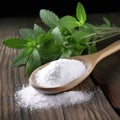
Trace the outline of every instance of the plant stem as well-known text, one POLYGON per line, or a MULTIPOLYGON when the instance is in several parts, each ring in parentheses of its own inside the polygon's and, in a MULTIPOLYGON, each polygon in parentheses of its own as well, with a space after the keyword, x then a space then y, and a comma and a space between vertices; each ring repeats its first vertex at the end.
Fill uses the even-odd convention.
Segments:
POLYGON ((108 36, 98 39, 96 41, 92 41, 88 43, 91 44, 92 44, 100 42, 105 40, 106 39, 119 35, 120 33, 116 33, 112 34, 108 36))

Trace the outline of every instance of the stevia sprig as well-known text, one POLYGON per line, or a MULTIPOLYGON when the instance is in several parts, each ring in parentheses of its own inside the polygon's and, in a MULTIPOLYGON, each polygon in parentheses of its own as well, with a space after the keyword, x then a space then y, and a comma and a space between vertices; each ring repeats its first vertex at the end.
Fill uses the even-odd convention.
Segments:
POLYGON ((101 41, 106 40, 106 39, 120 34, 120 27, 114 26, 116 25, 111 25, 110 21, 107 18, 103 17, 103 19, 104 23, 100 25, 94 25, 90 23, 87 22, 87 17, 84 6, 79 2, 77 5, 76 10, 76 15, 75 17, 68 15, 64 16, 60 18, 54 13, 51 11, 44 9, 40 10, 40 18, 43 23, 48 27, 48 31, 36 24, 35 23, 32 29, 27 28, 23 28, 19 30, 20 38, 10 38, 3 40, 3 44, 10 48, 21 49, 21 52, 14 58, 12 62, 12 66, 16 66, 25 65, 27 74, 30 75, 32 72, 34 70, 41 65, 51 61, 54 60, 61 58, 66 58, 72 56, 80 55, 84 53, 84 51, 88 51, 87 52, 86 54, 90 54, 97 51, 96 44, 101 41))

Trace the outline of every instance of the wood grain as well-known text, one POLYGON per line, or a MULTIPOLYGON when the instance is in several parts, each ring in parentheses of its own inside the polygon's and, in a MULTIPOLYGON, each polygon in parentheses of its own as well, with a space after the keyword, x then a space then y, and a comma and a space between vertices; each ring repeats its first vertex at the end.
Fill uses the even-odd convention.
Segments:
POLYGON ((48 110, 42 109, 44 110, 36 110, 24 109, 19 106, 15 104, 14 93, 21 88, 23 84, 28 84, 28 78, 26 74, 25 73, 25 67, 23 66, 24 67, 15 68, 11 67, 11 62, 13 58, 18 52, 17 50, 11 49, 6 47, 2 44, 2 40, 8 37, 11 37, 18 36, 18 29, 22 27, 31 27, 34 21, 35 23, 36 19, 28 18, 18 19, 20 18, 11 18, 7 19, 1 19, 0 22, 0 120, 119 120, 120 118, 117 113, 116 113, 107 99, 101 89, 94 84, 90 76, 80 84, 73 89, 74 90, 94 91, 94 94, 92 98, 89 102, 82 104, 77 104, 73 106, 62 106, 58 108, 52 108, 48 110))
POLYGON ((96 84, 98 84, 102 88, 106 95, 108 97, 112 104, 115 108, 119 108, 120 110, 120 51, 110 56, 104 60, 99 63, 94 70, 93 75, 93 77, 96 82, 96 84))

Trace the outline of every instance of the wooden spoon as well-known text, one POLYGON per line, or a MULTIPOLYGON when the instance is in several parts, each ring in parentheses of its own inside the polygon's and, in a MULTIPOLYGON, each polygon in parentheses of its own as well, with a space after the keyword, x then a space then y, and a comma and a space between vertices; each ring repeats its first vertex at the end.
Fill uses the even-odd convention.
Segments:
POLYGON ((48 94, 54 94, 66 91, 74 87, 80 83, 86 78, 88 77, 88 76, 93 70, 97 63, 103 59, 104 58, 120 50, 120 40, 118 40, 107 47, 95 53, 87 55, 79 56, 77 56, 69 58, 69 59, 73 59, 81 61, 83 61, 86 67, 86 71, 83 73, 81 77, 77 79, 72 81, 73 82, 68 83, 63 86, 57 87, 48 88, 48 87, 46 88, 41 86, 36 82, 35 77, 35 73, 39 70, 40 70, 49 64, 49 63, 46 64, 38 68, 34 71, 32 73, 29 79, 30 85, 36 89, 37 90, 43 93, 48 94))

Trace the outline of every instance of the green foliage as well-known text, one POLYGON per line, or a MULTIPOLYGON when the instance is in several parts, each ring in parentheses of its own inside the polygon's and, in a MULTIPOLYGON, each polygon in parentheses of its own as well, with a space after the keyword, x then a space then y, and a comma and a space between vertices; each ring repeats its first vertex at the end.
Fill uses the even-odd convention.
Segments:
POLYGON ((13 38, 5 39, 2 43, 8 47, 18 49, 22 49, 20 53, 13 59, 12 64, 14 66, 16 66, 25 65, 27 74, 29 75, 38 67, 48 62, 61 58, 67 58, 73 56, 77 56, 83 54, 89 54, 93 53, 97 51, 96 44, 101 41, 114 36, 120 34, 120 28, 113 25, 113 27, 110 22, 107 18, 103 17, 103 21, 104 23, 100 25, 94 25, 86 22, 86 13, 83 5, 79 2, 77 5, 76 10, 76 17, 68 15, 64 16, 60 18, 54 13, 52 11, 46 10, 44 9, 40 10, 40 18, 43 23, 50 29, 47 31, 40 26, 36 24, 34 24, 33 28, 23 28, 19 30, 20 38, 13 38))
POLYGON ((29 47, 25 48, 21 51, 21 53, 16 56, 13 60, 12 62, 12 66, 19 66, 27 63, 28 59, 32 52, 32 48, 31 47, 27 48, 29 47))
POLYGON ((51 28, 53 28, 57 26, 59 21, 59 17, 54 13, 53 12, 48 10, 43 9, 41 10, 40 11, 40 17, 43 23, 50 27, 51 28))
POLYGON ((74 28, 78 26, 79 24, 79 23, 76 18, 75 18, 71 16, 67 16, 69 15, 62 17, 60 20, 60 24, 59 25, 64 28, 66 28, 70 31, 74 28))
POLYGON ((11 38, 9 39, 5 39, 3 42, 3 44, 11 48, 22 49, 27 46, 28 41, 18 38, 11 38))
POLYGON ((41 65, 41 60, 39 51, 35 48, 34 48, 32 52, 29 56, 28 61, 26 63, 26 70, 29 75, 31 74, 33 70, 34 70, 41 65))
POLYGON ((76 12, 76 16, 79 21, 79 26, 83 26, 86 21, 86 13, 83 5, 79 2, 77 5, 76 12))

